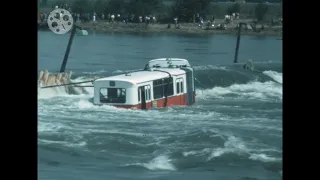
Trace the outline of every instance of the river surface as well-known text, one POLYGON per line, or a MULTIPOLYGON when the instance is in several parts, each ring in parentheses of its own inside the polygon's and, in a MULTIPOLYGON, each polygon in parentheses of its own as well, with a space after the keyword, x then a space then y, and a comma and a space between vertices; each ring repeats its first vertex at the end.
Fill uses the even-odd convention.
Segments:
MULTIPOLYGON (((73 72, 72 81, 77 82, 143 68, 149 60, 162 57, 175 57, 188 59, 194 67, 197 81, 196 103, 188 107, 171 107, 166 109, 145 111, 120 109, 108 106, 95 106, 91 104, 92 89, 87 88, 88 94, 67 95, 61 88, 49 89, 39 89, 38 96, 38 177, 42 180, 100 180, 104 179, 127 180, 132 179, 213 180, 278 180, 282 179, 282 42, 275 37, 249 36, 242 36, 239 52, 239 64, 233 63, 236 40, 236 35, 189 36, 167 35, 152 35, 106 34, 90 33, 90 36, 75 36, 66 70, 73 72), (242 66, 249 58, 253 61, 258 72, 245 71, 242 66)), ((59 71, 70 34, 58 35, 48 32, 38 32, 38 70, 46 69, 54 73, 59 71)))

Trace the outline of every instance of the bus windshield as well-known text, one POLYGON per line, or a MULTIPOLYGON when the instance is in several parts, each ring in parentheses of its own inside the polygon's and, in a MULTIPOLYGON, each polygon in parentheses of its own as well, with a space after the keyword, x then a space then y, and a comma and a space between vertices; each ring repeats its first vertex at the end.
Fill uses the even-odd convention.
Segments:
POLYGON ((100 88, 100 102, 103 103, 125 103, 126 101, 126 89, 124 88, 100 88))

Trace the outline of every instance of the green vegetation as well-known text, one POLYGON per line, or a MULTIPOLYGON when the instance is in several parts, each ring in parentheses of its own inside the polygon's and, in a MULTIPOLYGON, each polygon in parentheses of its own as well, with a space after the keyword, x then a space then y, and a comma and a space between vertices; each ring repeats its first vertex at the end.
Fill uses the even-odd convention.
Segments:
POLYGON ((216 18, 224 18, 225 14, 230 14, 234 12, 239 12, 242 19, 254 19, 258 21, 268 20, 268 21, 282 13, 282 4, 278 3, 278 4, 271 3, 267 4, 262 3, 220 2, 214 2, 214 0, 170 0, 172 1, 164 0, 38 0, 39 4, 38 6, 40 12, 44 11, 49 12, 56 5, 67 4, 71 5, 74 12, 82 13, 87 12, 92 13, 92 12, 109 14, 110 12, 115 14, 119 13, 125 16, 130 14, 141 15, 145 15, 154 14, 160 22, 164 22, 169 19, 172 20, 173 17, 178 17, 180 22, 192 22, 195 16, 198 12, 203 17, 210 19, 213 13, 216 18))

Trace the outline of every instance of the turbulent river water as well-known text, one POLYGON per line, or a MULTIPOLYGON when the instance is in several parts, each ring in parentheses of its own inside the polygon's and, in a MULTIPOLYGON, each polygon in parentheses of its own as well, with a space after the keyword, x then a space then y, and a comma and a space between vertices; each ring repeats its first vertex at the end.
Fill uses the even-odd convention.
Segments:
MULTIPOLYGON (((38 89, 38 179, 76 180, 121 179, 196 179, 207 180, 212 179, 249 180, 282 179, 282 42, 273 37, 242 36, 239 54, 239 64, 233 64, 236 37, 232 35, 192 36, 110 34, 98 34, 91 31, 89 36, 75 36, 67 69, 73 72, 72 81, 77 82, 143 68, 149 60, 162 57, 173 57, 186 58, 194 67, 197 80, 196 104, 186 107, 172 107, 164 109, 143 111, 122 109, 106 106, 95 106, 91 104, 92 89, 87 88, 88 94, 66 95, 62 88, 38 89), (244 70, 242 66, 250 58, 261 73, 256 73, 244 70)), ((48 69, 51 73, 58 71, 63 58, 69 35, 56 35, 50 32, 38 32, 38 70, 48 69)))

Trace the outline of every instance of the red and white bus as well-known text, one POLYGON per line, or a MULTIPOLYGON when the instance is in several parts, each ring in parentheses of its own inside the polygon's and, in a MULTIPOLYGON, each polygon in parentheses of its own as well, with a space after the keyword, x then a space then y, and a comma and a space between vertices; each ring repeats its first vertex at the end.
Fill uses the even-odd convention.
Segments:
POLYGON ((194 72, 189 63, 186 59, 172 58, 161 58, 149 61, 144 70, 109 77, 98 79, 93 82, 94 88, 94 96, 93 101, 95 105, 110 105, 123 108, 142 109, 147 109, 173 106, 188 105, 192 105, 195 101, 194 72))

